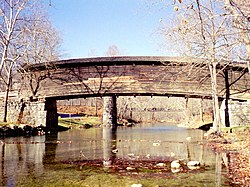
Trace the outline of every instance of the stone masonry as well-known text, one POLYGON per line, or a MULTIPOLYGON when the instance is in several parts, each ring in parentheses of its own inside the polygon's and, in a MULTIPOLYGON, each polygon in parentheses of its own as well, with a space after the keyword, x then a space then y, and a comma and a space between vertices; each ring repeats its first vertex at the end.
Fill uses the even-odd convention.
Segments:
MULTIPOLYGON (((246 126, 250 124, 250 100, 244 102, 234 101, 230 100, 229 103, 228 108, 230 124, 230 127, 241 126, 246 126)), ((221 116, 223 124, 224 127, 225 125, 225 118, 224 114, 225 108, 225 100, 224 100, 221 106, 221 116)))
POLYGON ((45 109, 45 102, 43 101, 37 101, 33 102, 27 101, 13 101, 8 103, 8 120, 9 122, 32 125, 35 126, 41 126, 39 125, 45 126, 46 124, 46 118, 47 112, 45 109))

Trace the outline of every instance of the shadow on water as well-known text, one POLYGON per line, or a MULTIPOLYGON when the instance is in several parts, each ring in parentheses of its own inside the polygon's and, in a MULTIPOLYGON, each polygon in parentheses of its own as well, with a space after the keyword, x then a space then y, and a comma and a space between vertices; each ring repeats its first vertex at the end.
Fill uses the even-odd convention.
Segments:
POLYGON ((86 176, 86 183, 88 176, 93 183, 93 177, 97 174, 103 173, 103 175, 114 174, 120 176, 130 177, 129 181, 141 181, 137 178, 141 178, 150 180, 155 177, 158 179, 155 183, 168 179, 169 183, 172 179, 176 186, 181 186, 183 180, 192 179, 194 187, 198 185, 217 186, 229 186, 227 180, 224 176, 227 172, 227 167, 228 159, 225 153, 215 153, 204 146, 203 131, 197 130, 189 130, 172 126, 163 126, 156 125, 152 126, 142 126, 130 128, 120 127, 115 131, 109 128, 75 129, 54 134, 49 134, 45 136, 36 136, 27 138, 23 137, 12 137, 3 139, 0 146, 1 154, 1 186, 17 186, 23 184, 41 184, 45 185, 44 179, 46 184, 57 183, 65 180, 82 181, 82 177, 86 176), (186 162, 194 160, 201 162, 201 167, 196 170, 191 170, 187 166, 183 166, 178 173, 173 173, 170 166, 171 162, 178 159, 186 160, 186 162), (97 173, 95 168, 99 168, 97 173))

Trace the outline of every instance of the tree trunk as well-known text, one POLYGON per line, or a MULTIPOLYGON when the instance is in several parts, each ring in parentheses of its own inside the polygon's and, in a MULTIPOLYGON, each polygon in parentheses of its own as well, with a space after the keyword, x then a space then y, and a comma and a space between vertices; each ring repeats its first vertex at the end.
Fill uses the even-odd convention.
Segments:
POLYGON ((19 124, 23 123, 22 122, 24 110, 26 106, 25 102, 23 101, 21 101, 21 106, 18 117, 17 122, 19 124))
POLYGON ((216 60, 216 40, 215 21, 213 17, 212 16, 212 21, 211 44, 211 59, 210 57, 211 61, 209 64, 209 68, 211 77, 211 84, 212 86, 211 93, 213 101, 213 116, 214 114, 213 128, 215 132, 220 132, 221 123, 220 112, 219 102, 218 98, 217 79, 217 70, 216 68, 218 63, 216 60))
POLYGON ((12 76, 11 77, 12 72, 13 62, 11 62, 8 72, 7 77, 6 90, 4 104, 4 113, 3 122, 7 122, 7 117, 8 105, 8 101, 10 88, 12 76))
POLYGON ((4 103, 4 113, 3 122, 7 122, 7 118, 8 104, 9 89, 9 85, 7 85, 6 88, 5 98, 4 103))
POLYGON ((220 110, 218 97, 217 88, 217 76, 216 67, 216 63, 213 62, 209 64, 210 73, 211 75, 212 93, 211 92, 213 103, 213 114, 214 118, 213 125, 213 129, 217 132, 221 131, 220 130, 221 125, 220 110))
POLYGON ((228 70, 226 69, 224 70, 225 80, 226 93, 225 104, 225 112, 224 110, 225 114, 225 125, 226 127, 230 127, 229 111, 229 105, 228 107, 229 103, 230 91, 230 87, 228 75, 228 70))
POLYGON ((0 69, 0 73, 2 73, 2 70, 5 63, 5 61, 7 54, 7 47, 9 46, 4 45, 1 59, 0 69))

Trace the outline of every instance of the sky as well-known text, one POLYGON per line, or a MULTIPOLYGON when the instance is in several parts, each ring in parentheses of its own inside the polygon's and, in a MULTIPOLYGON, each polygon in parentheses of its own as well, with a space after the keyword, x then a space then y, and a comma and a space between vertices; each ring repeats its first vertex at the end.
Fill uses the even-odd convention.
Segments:
POLYGON ((165 52, 163 52, 159 45, 162 41, 158 31, 161 24, 159 20, 166 14, 168 8, 163 7, 163 4, 158 4, 152 3, 154 0, 47 0, 49 7, 49 12, 50 18, 53 24, 60 32, 63 42, 60 50, 63 54, 63 58, 82 58, 92 56, 104 56, 110 45, 116 45, 119 49, 122 55, 131 56, 153 56, 172 55, 165 52))

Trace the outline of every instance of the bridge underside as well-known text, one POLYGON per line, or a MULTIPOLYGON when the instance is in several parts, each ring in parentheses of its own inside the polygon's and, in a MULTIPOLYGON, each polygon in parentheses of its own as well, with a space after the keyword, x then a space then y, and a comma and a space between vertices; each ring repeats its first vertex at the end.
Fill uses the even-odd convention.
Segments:
MULTIPOLYGON (((157 93, 114 93, 96 94, 91 94, 73 95, 56 96, 50 97, 46 97, 50 99, 60 100, 64 100, 82 98, 86 98, 99 97, 101 98, 111 96, 109 97, 116 96, 114 97, 127 96, 131 96, 135 97, 146 96, 155 97, 153 96, 168 97, 172 97, 191 98, 196 98, 212 100, 212 96, 210 95, 199 94, 183 93, 175 93, 171 92, 173 93, 163 93, 165 94, 157 93)), ((223 97, 219 97, 219 100, 223 100, 224 99, 223 97)), ((237 99, 235 100, 243 101, 243 99, 237 99)))

